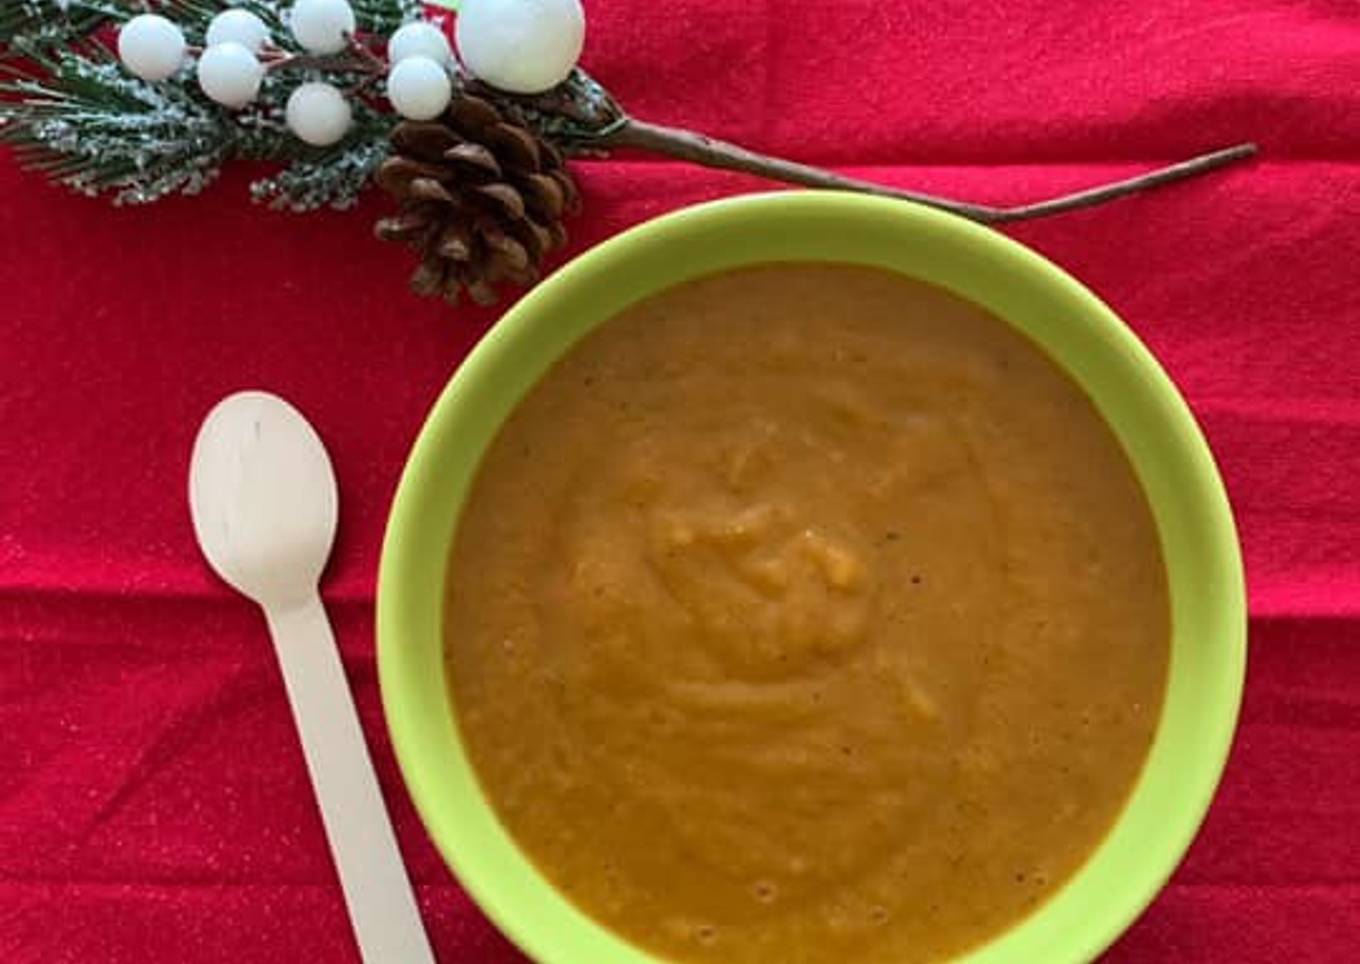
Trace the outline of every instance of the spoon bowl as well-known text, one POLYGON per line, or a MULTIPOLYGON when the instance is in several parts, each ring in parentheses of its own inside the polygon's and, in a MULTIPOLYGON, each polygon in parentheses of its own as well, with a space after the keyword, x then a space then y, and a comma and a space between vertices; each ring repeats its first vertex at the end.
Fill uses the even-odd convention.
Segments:
POLYGON ((189 473, 189 499, 195 532, 210 566, 232 587, 264 606, 303 601, 312 595, 333 545, 337 521, 337 488, 330 460, 318 434, 296 409, 278 396, 258 391, 243 391, 225 398, 207 415, 194 444, 189 473))

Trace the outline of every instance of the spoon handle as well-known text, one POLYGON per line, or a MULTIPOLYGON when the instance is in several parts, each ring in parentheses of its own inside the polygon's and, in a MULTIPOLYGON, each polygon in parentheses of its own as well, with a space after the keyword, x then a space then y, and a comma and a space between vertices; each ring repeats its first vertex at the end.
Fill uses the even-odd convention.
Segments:
POLYGON ((433 958, 376 779, 329 622, 319 595, 296 604, 265 609, 295 722, 362 959, 367 964, 433 964, 433 958))

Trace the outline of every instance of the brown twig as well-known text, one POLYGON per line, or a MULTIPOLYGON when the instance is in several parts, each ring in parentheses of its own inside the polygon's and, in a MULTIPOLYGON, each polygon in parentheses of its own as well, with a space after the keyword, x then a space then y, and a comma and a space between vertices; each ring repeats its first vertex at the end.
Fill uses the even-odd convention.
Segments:
POLYGON ((990 223, 1004 223, 1035 219, 1093 206, 1207 173, 1255 156, 1259 150, 1255 143, 1246 142, 1204 154, 1133 177, 1033 203, 997 209, 990 223))
POLYGON ((1254 155, 1258 151, 1254 143, 1245 143, 1206 154, 1124 180, 1028 204, 1006 207, 968 203, 840 175, 831 171, 755 152, 690 130, 668 127, 629 117, 595 143, 605 147, 637 149, 711 167, 744 172, 777 181, 818 188, 838 189, 908 200, 945 210, 987 225, 1028 220, 1084 208, 1206 173, 1254 155))
POLYGON ((352 33, 345 33, 348 50, 367 67, 369 73, 378 76, 387 74, 388 64, 386 60, 378 55, 368 46, 352 33))
MULTIPOLYGON (((303 52, 292 52, 267 43, 256 55, 266 71, 285 69, 313 69, 349 73, 358 73, 379 78, 387 73, 387 65, 385 61, 352 35, 346 35, 348 47, 342 52, 334 54, 314 54, 303 52)), ((205 51, 203 47, 192 45, 185 49, 190 56, 199 56, 205 51)))
POLYGON ((331 55, 316 55, 301 53, 285 55, 277 58, 260 59, 266 70, 293 69, 313 69, 325 71, 374 75, 383 73, 375 69, 366 60, 341 54, 331 55))

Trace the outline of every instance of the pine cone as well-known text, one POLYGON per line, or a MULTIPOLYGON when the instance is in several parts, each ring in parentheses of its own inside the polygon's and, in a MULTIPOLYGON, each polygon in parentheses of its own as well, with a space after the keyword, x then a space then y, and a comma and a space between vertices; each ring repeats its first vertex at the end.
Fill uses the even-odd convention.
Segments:
POLYGON ((529 129, 506 119, 490 101, 460 90, 445 115, 431 122, 402 121, 392 133, 393 153, 376 171, 375 182, 401 202, 400 213, 377 221, 375 232, 380 239, 406 243, 418 251, 422 260, 409 281, 416 294, 441 296, 455 304, 464 288, 477 304, 490 304, 498 298, 494 284, 505 281, 525 286, 537 280, 545 255, 566 243, 562 217, 579 209, 579 194, 558 150, 529 129))

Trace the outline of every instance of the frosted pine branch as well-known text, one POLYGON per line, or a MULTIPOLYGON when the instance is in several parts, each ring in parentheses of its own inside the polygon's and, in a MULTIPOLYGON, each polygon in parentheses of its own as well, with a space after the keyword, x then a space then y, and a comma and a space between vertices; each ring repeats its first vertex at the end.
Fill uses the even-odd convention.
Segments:
MULTIPOLYGON (((148 203, 175 193, 196 194, 217 176, 223 163, 238 157, 284 164, 280 173, 252 184, 252 196, 289 210, 350 206, 387 150, 391 119, 359 98, 354 103, 355 125, 344 141, 325 150, 308 146, 287 132, 283 110, 291 90, 305 80, 328 80, 344 86, 351 76, 342 59, 298 58, 298 66, 269 72, 256 103, 236 113, 211 102, 201 93, 190 66, 165 82, 149 83, 130 76, 103 45, 110 37, 91 33, 104 24, 121 22, 145 7, 139 0, 61 0, 0 0, 0 55, 16 58, 0 67, 11 79, 0 78, 0 142, 10 144, 19 162, 80 193, 109 195, 116 203, 148 203)), ((361 29, 383 36, 420 13, 420 0, 352 0, 361 29)), ((222 0, 164 0, 157 9, 177 22, 191 43, 200 43, 213 17, 230 5, 222 0)), ((284 25, 284 13, 293 0, 246 0, 238 5, 257 14, 270 30, 273 47, 288 54, 298 50, 284 25)))

